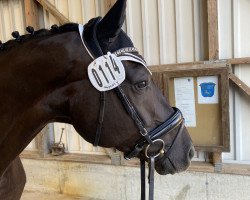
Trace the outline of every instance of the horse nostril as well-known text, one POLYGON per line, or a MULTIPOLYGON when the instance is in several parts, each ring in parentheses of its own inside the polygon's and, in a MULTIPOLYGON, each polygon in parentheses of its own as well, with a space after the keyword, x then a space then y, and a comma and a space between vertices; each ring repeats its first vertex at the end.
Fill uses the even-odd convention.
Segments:
POLYGON ((189 155, 189 156, 190 161, 193 157, 195 152, 195 150, 193 146, 190 148, 189 155))

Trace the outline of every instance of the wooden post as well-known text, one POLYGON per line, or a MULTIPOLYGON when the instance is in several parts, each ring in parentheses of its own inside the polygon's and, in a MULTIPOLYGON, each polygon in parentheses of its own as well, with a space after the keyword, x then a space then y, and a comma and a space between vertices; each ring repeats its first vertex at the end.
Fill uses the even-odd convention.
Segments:
POLYGON ((70 21, 70 20, 57 10, 56 7, 47 0, 35 0, 42 5, 44 9, 45 9, 56 18, 59 22, 61 24, 69 23, 70 21))
POLYGON ((48 144, 49 140, 48 139, 49 129, 49 125, 47 125, 36 137, 36 142, 38 150, 38 153, 40 157, 44 157, 48 154, 50 153, 50 146, 48 144))
POLYGON ((26 26, 31 26, 35 28, 36 29, 40 28, 39 27, 38 11, 37 4, 34 0, 24 0, 25 19, 26 26))
MULTIPOLYGON (((217 7, 218 3, 217 0, 207 0, 207 4, 208 20, 208 37, 209 55, 209 60, 218 60, 219 58, 219 50, 218 31, 218 11, 217 7)), ((214 166, 215 164, 215 171, 220 171, 216 169, 216 167, 218 164, 219 162, 221 165, 222 159, 221 161, 222 153, 220 152, 213 152, 212 154, 213 162, 214 166)))
POLYGON ((212 161, 214 165, 214 172, 218 173, 222 172, 222 152, 213 152, 212 159, 212 161))
POLYGON ((111 7, 115 4, 116 0, 105 0, 105 10, 106 12, 110 10, 111 7))
POLYGON ((217 0, 207 0, 208 18, 208 34, 209 56, 209 60, 218 60, 219 58, 219 51, 218 32, 218 15, 217 4, 217 0))

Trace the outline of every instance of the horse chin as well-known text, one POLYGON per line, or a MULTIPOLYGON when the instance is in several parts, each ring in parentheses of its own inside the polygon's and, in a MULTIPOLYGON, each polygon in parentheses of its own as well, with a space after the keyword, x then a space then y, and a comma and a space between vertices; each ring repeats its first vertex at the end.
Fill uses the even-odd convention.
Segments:
POLYGON ((185 171, 189 167, 190 163, 190 161, 187 165, 183 166, 178 166, 174 165, 173 161, 172 163, 171 161, 168 157, 164 157, 160 159, 161 160, 156 161, 155 166, 155 170, 156 170, 158 174, 163 175, 172 174, 173 176, 173 174, 185 171))

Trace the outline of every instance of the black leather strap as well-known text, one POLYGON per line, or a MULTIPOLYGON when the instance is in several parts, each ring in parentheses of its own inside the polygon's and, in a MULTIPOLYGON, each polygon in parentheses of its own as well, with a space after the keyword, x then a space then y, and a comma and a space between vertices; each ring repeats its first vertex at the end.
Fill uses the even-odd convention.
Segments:
POLYGON ((132 104, 131 103, 124 92, 120 86, 119 86, 115 88, 115 90, 118 96, 123 104, 125 109, 130 116, 134 121, 139 130, 139 131, 143 137, 149 144, 153 144, 153 142, 149 136, 147 131, 145 127, 144 126, 143 122, 132 104))
POLYGON ((99 118, 97 126, 96 134, 94 144, 92 145, 97 146, 98 146, 100 140, 101 132, 103 124, 104 117, 105 113, 106 95, 106 93, 105 92, 101 92, 100 95, 100 103, 99 118))
MULTIPOLYGON (((154 198, 154 177, 155 163, 155 159, 154 157, 150 157, 148 165, 149 167, 148 183, 149 187, 149 200, 153 200, 154 198)), ((141 200, 145 200, 146 198, 146 192, 145 175, 145 161, 141 159, 140 158, 140 162, 141 178, 141 200)))
MULTIPOLYGON (((183 121, 183 117, 179 109, 175 108, 173 108, 175 112, 171 117, 171 118, 166 121, 162 124, 153 130, 149 132, 148 136, 149 136, 152 141, 156 139, 161 137, 162 135, 167 134, 176 127, 180 125, 183 121)), ((139 152, 143 149, 144 145, 148 144, 147 138, 143 137, 138 141, 137 140, 135 147, 131 151, 126 153, 124 158, 128 160, 134 157, 138 156, 139 152)))
POLYGON ((146 190, 145 175, 145 160, 141 159, 140 158, 140 163, 141 179, 141 200, 145 200, 146 196, 145 198, 146 190))
POLYGON ((149 162, 149 175, 148 179, 149 183, 149 200, 153 200, 154 198, 154 177, 155 163, 155 159, 154 157, 150 157, 149 162))

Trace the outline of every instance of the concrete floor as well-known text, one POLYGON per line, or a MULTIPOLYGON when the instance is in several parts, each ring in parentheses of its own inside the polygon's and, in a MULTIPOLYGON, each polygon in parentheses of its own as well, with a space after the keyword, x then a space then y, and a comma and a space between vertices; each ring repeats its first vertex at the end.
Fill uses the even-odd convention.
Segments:
POLYGON ((100 199, 96 199, 84 197, 74 197, 60 194, 52 193, 45 193, 30 191, 25 191, 22 196, 20 200, 102 200, 100 199))

